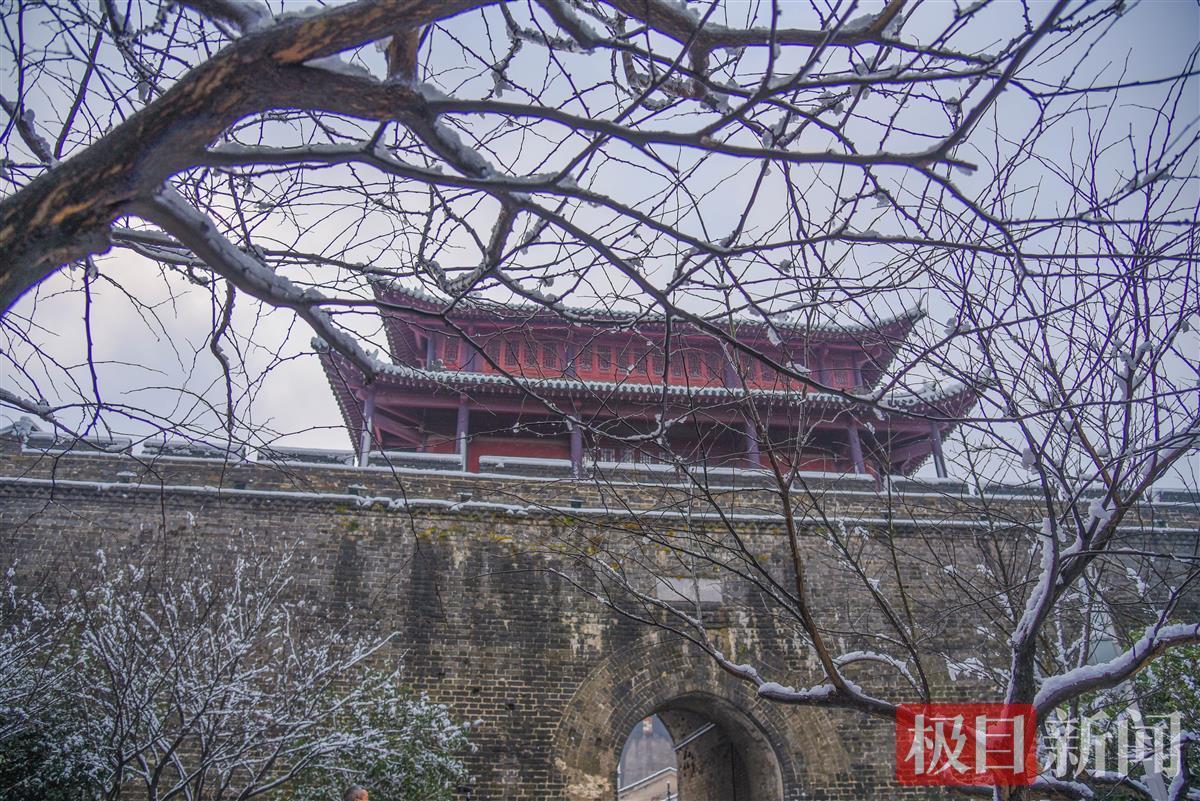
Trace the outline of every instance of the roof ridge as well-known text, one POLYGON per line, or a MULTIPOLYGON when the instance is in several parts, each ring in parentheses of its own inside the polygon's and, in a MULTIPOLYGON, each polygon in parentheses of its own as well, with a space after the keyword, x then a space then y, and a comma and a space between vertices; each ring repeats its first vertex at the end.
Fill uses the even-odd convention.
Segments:
MULTIPOLYGON (((421 287, 410 287, 396 280, 377 277, 370 280, 377 297, 387 292, 404 295, 414 300, 436 307, 452 303, 472 310, 491 311, 506 309, 516 313, 553 314, 552 310, 534 303, 507 303, 488 299, 485 304, 478 299, 464 296, 458 298, 440 297, 421 287)), ((832 320, 828 323, 815 325, 775 320, 770 321, 778 329, 795 333, 826 333, 849 334, 879 331, 902 322, 913 323, 927 315, 923 298, 888 318, 876 318, 848 323, 832 320)), ((642 319, 645 323, 661 322, 666 318, 662 312, 646 310, 636 311, 612 310, 598 316, 593 310, 575 306, 563 306, 568 311, 577 315, 609 319, 613 321, 642 319)), ((769 320, 758 317, 739 316, 733 320, 738 326, 765 327, 769 320)), ((724 325, 726 321, 714 320, 717 325, 724 325)), ((563 319, 564 323, 570 324, 576 321, 563 319)))

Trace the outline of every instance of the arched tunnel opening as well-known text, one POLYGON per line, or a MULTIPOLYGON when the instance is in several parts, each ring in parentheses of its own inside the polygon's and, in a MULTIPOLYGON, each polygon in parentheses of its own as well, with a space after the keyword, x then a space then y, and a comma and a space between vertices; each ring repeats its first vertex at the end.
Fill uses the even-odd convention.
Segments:
POLYGON ((768 741, 754 721, 727 701, 704 695, 682 696, 661 706, 634 726, 623 744, 618 770, 617 801, 782 801, 783 789, 778 761, 768 741))

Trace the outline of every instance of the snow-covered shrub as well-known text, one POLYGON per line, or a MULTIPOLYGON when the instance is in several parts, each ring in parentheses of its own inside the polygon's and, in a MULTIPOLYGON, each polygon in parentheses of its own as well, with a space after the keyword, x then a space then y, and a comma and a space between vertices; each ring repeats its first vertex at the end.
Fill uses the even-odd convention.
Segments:
POLYGON ((391 637, 360 634, 351 617, 333 625, 322 611, 293 598, 294 570, 288 553, 269 557, 235 559, 230 567, 194 566, 185 575, 133 565, 111 569, 101 554, 91 577, 61 603, 43 605, 10 589, 0 640, 0 730, 0 797, 51 799, 58 797, 105 799, 202 799, 224 797, 329 798, 335 785, 372 784, 381 798, 444 797, 464 776, 458 756, 466 747, 465 727, 453 724, 446 709, 407 689, 387 648, 391 637))
POLYGON ((9 587, 0 610, 0 797, 14 801, 73 801, 94 796, 106 769, 98 753, 87 744, 99 734, 78 705, 73 703, 66 685, 77 665, 72 650, 64 641, 60 615, 35 600, 19 598, 9 587))
MULTIPOLYGON (((452 798, 454 787, 467 779, 458 755, 468 748, 466 727, 452 722, 445 707, 423 696, 411 697, 387 687, 363 705, 356 705, 342 722, 346 729, 362 732, 376 732, 376 737, 364 738, 303 773, 286 796, 287 801, 321 801, 338 797, 348 784, 358 783, 369 788, 373 798, 439 801, 452 798)), ((379 675, 375 686, 382 688, 387 678, 379 675)))

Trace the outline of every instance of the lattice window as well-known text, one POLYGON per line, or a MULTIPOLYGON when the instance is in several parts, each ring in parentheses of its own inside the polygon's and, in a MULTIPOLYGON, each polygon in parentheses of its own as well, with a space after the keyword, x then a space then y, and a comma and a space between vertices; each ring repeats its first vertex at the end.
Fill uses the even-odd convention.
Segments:
POLYGON ((595 460, 601 462, 614 462, 618 461, 619 453, 618 449, 609 447, 597 447, 595 450, 595 460))
POLYGON ((516 368, 520 362, 519 353, 519 343, 507 339, 503 341, 503 366, 507 368, 516 368))
POLYGON ((851 357, 845 355, 837 354, 827 356, 823 372, 826 382, 832 386, 840 388, 847 388, 853 386, 854 381, 851 357))
POLYGON ((703 355, 703 365, 708 378, 718 380, 722 380, 724 376, 723 361, 722 357, 715 354, 708 353, 703 355))
POLYGON ((499 364, 501 360, 502 340, 497 337, 491 337, 485 344, 484 350, 489 360, 488 369, 494 369, 493 364, 499 364))
POLYGON ((637 348, 629 347, 624 354, 627 360, 626 366, 629 373, 642 373, 645 369, 645 353, 637 348))
POLYGON ((595 349, 597 357, 597 369, 603 372, 611 371, 613 367, 613 347, 606 345, 598 345, 595 349))
POLYGON ((447 365, 458 365, 460 356, 460 339, 458 336, 448 335, 443 338, 442 349, 442 356, 443 362, 447 365))

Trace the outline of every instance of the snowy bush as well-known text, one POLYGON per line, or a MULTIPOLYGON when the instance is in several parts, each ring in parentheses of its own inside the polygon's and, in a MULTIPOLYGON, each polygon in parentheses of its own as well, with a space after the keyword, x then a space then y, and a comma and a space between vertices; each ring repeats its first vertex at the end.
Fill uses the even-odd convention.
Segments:
POLYGON ((225 797, 330 798, 349 783, 369 784, 381 798, 446 798, 465 773, 456 755, 466 749, 465 727, 452 723, 446 709, 407 689, 396 665, 387 663, 389 637, 354 634, 353 619, 332 626, 322 612, 290 598, 292 567, 289 555, 260 559, 237 558, 225 575, 210 565, 184 576, 156 573, 136 565, 110 570, 101 554, 86 590, 74 591, 61 603, 43 605, 8 588, 0 644, 0 797, 15 799, 92 798, 201 799, 225 797))
POLYGON ((103 767, 98 760, 89 760, 80 734, 86 727, 86 719, 63 691, 64 668, 70 667, 64 651, 56 648, 46 609, 35 605, 27 606, 21 619, 16 618, 10 603, 5 610, 4 625, 0 633, 0 796, 11 800, 66 801, 87 797, 92 787, 98 786, 103 767))

